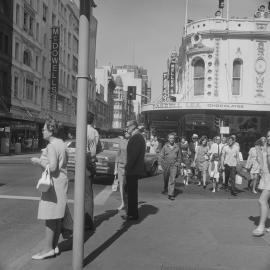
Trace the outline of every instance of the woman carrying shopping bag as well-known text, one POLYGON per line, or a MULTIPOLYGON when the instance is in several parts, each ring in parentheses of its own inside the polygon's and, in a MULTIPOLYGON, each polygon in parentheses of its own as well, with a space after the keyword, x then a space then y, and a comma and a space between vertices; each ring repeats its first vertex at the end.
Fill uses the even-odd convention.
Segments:
POLYGON ((42 192, 39 204, 38 213, 38 219, 45 220, 45 236, 43 249, 31 257, 35 260, 40 260, 53 257, 59 254, 58 242, 61 230, 62 220, 65 214, 67 202, 67 190, 68 186, 67 169, 67 156, 66 145, 62 139, 58 138, 58 132, 59 124, 53 118, 49 118, 42 129, 43 137, 49 143, 43 152, 41 158, 31 158, 31 163, 41 166, 44 170, 48 165, 50 172, 52 184, 47 192, 42 192))

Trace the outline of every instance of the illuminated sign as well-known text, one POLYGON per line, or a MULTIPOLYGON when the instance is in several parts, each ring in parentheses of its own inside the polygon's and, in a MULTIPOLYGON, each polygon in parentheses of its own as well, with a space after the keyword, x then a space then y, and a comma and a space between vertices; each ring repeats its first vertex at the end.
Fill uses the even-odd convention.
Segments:
POLYGON ((50 92, 51 96, 56 96, 56 95, 58 92, 59 71, 59 55, 60 35, 60 28, 58 27, 52 27, 51 46, 51 85, 50 92))

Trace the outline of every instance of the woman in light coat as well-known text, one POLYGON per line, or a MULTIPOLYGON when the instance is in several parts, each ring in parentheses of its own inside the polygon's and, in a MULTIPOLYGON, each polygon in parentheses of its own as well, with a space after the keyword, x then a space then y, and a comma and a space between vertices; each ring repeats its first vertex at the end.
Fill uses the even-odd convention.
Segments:
POLYGON ((62 220, 64 216, 67 203, 67 190, 68 186, 67 169, 67 160, 68 158, 66 149, 66 145, 62 139, 58 138, 57 134, 59 125, 54 119, 51 118, 46 121, 42 131, 43 133, 43 138, 49 142, 42 154, 41 158, 32 158, 31 162, 40 166, 44 169, 49 165, 52 181, 52 185, 47 192, 42 192, 38 210, 38 219, 45 220, 45 227, 46 225, 44 246, 42 250, 31 257, 35 260, 40 260, 52 257, 59 254, 58 242, 60 234, 62 220))

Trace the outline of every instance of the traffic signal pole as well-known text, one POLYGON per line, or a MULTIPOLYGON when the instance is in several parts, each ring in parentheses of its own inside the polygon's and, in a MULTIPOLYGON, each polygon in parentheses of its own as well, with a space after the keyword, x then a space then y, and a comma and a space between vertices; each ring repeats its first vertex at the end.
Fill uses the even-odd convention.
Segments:
POLYGON ((73 253, 72 264, 73 270, 80 270, 83 268, 84 248, 84 196, 85 192, 86 150, 87 115, 87 109, 89 74, 89 43, 90 21, 90 17, 92 6, 89 0, 80 0, 79 38, 78 72, 77 81, 77 108, 76 131, 76 153, 75 176, 74 205, 74 215, 73 238, 73 253))

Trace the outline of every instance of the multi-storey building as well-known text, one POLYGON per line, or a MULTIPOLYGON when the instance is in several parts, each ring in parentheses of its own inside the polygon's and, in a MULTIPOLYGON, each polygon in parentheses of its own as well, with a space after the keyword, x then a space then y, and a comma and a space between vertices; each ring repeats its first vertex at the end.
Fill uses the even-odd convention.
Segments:
POLYGON ((5 0, 1 0, 0 3, 0 119, 3 119, 0 122, 0 151, 4 152, 8 152, 9 145, 10 129, 8 120, 10 116, 11 94, 11 77, 12 55, 12 37, 13 27, 12 23, 13 19, 13 1, 5 0))
POLYGON ((96 127, 102 130, 106 130, 106 131, 112 128, 113 114, 114 104, 113 99, 115 84, 114 80, 112 76, 112 71, 110 66, 104 66, 102 67, 96 67, 95 72, 96 88, 97 96, 97 100, 100 100, 100 97, 103 97, 102 103, 104 104, 100 107, 104 106, 106 107, 105 114, 105 118, 103 122, 99 121, 99 123, 96 122, 96 127), (100 96, 101 91, 103 90, 104 94, 100 96))
MULTIPOLYGON (((140 122, 141 107, 143 103, 147 103, 151 98, 151 89, 146 69, 133 65, 126 65, 122 66, 118 66, 114 67, 112 72, 115 79, 115 82, 117 77, 119 82, 121 78, 121 83, 119 88, 116 82, 115 95, 118 96, 121 87, 121 91, 124 102, 124 110, 127 110, 123 115, 124 117, 119 120, 119 118, 114 119, 113 123, 113 127, 121 125, 119 124, 122 120, 122 126, 118 127, 121 128, 125 125, 125 121, 129 119, 136 119, 140 122), (128 100, 127 95, 128 87, 132 86, 136 88, 136 96, 134 100, 130 101, 128 100)), ((123 106, 119 104, 119 100, 115 101, 116 106, 123 106)), ((115 110, 120 110, 119 108, 117 109, 115 110)))
POLYGON ((270 16, 257 16, 253 18, 246 19, 232 18, 228 20, 221 17, 209 18, 191 22, 186 25, 182 42, 179 52, 176 56, 175 77, 171 85, 169 81, 166 91, 175 98, 174 102, 165 100, 144 107, 147 124, 160 130, 164 127, 164 131, 173 130, 177 131, 179 135, 190 135, 195 132, 201 135, 205 134, 211 137, 220 133, 225 135, 229 133, 236 134, 245 157, 250 146, 254 143, 255 139, 265 134, 270 127, 269 123, 270 109, 270 71, 268 67, 270 56, 270 16), (175 86, 175 91, 170 92, 170 86, 175 86))
MULTIPOLYGON (((32 149, 37 148, 41 141, 42 136, 41 132, 44 121, 48 114, 50 114, 63 124, 66 129, 70 128, 75 129, 76 121, 77 89, 76 77, 78 70, 79 24, 79 11, 77 6, 72 0, 14 0, 13 3, 13 35, 12 58, 12 68, 11 73, 12 77, 11 94, 11 114, 8 125, 10 129, 11 151, 15 143, 21 142, 22 146, 22 150, 32 149), (51 49, 52 27, 59 27, 59 62, 57 75, 58 83, 57 82, 58 90, 52 96, 51 77, 51 49)), ((91 47, 89 60, 90 76, 94 78, 95 54, 95 50, 97 23, 96 19, 92 15, 90 34, 90 41, 91 47)), ((88 110, 95 113, 95 79, 89 81, 89 95, 88 110)))

